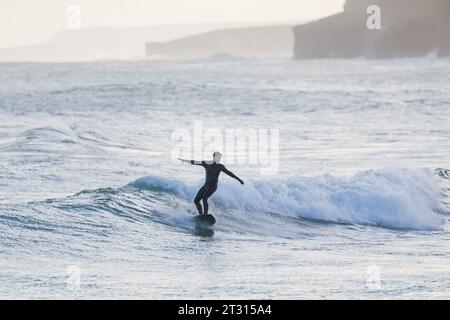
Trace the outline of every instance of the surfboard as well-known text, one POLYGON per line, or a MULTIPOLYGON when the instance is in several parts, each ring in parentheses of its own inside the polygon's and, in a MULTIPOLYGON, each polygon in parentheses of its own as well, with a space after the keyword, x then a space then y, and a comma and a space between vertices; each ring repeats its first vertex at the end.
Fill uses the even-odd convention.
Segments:
POLYGON ((194 218, 194 220, 197 225, 204 226, 211 226, 215 224, 216 222, 216 220, 214 216, 210 214, 205 214, 207 215, 196 215, 194 218))

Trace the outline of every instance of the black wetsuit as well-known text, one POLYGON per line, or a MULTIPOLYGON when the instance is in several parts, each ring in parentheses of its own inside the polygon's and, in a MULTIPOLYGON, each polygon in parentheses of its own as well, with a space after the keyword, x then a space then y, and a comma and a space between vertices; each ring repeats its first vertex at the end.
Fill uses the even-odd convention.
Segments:
POLYGON ((228 175, 243 183, 242 180, 235 175, 230 171, 226 169, 224 165, 215 163, 209 164, 204 161, 198 162, 191 160, 191 164, 196 165, 203 166, 206 171, 206 178, 204 184, 198 192, 194 200, 194 202, 198 210, 199 214, 208 214, 208 204, 207 200, 217 189, 219 176, 222 171, 228 175), (203 212, 200 202, 203 199, 203 212))

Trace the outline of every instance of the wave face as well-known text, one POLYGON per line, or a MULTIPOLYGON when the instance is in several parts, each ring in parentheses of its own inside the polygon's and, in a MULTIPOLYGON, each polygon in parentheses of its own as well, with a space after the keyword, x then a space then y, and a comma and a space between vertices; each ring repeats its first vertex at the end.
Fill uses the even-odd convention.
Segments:
MULTIPOLYGON (((235 211, 258 213, 262 219, 264 215, 273 213, 288 218, 300 218, 327 222, 369 225, 395 229, 413 229, 420 230, 439 229, 445 221, 441 213, 445 211, 443 207, 440 187, 436 177, 430 169, 416 170, 392 168, 393 169, 373 170, 366 171, 347 178, 334 176, 327 174, 320 177, 295 177, 277 180, 259 180, 250 182, 244 187, 228 182, 221 184, 218 191, 212 198, 211 202, 215 205, 219 215, 224 215, 228 212, 235 211)), ((128 186, 171 194, 184 201, 191 201, 198 187, 186 185, 183 181, 151 176, 138 179, 128 186)))

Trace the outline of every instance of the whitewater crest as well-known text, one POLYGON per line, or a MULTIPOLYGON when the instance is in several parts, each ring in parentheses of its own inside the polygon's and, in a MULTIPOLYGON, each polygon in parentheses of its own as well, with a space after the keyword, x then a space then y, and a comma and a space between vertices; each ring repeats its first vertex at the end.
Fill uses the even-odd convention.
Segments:
MULTIPOLYGON (((282 179, 260 180, 248 181, 244 189, 236 187, 235 183, 223 182, 211 201, 223 210, 238 210, 256 212, 261 214, 274 213, 291 218, 301 218, 329 222, 370 225, 396 229, 434 230, 439 229, 445 222, 441 190, 437 179, 432 170, 424 169, 389 168, 385 169, 364 171, 350 177, 339 177, 328 174, 317 177, 303 177, 299 176, 282 179)), ((165 192, 170 193, 187 201, 191 201, 197 186, 190 186, 179 180, 151 176, 138 179, 128 186, 147 189, 156 192, 165 192)))

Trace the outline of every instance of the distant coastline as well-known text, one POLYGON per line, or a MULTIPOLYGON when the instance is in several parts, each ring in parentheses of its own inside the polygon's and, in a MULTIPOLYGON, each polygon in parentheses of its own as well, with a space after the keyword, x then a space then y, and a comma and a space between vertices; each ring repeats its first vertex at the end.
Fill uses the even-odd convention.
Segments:
POLYGON ((182 25, 128 27, 116 28, 108 27, 88 28, 61 31, 55 34, 49 43, 11 48, 0 48, 0 62, 74 62, 116 60, 221 58, 246 57, 281 57, 299 59, 365 58, 378 59, 417 57, 424 57, 431 54, 440 57, 450 56, 450 0, 346 0, 344 7, 344 11, 315 21, 301 24, 292 23, 273 25, 237 24, 182 25), (374 4, 380 8, 381 28, 372 30, 367 27, 367 8, 374 4))
POLYGON ((145 43, 150 40, 157 41, 168 41, 179 38, 219 29, 235 28, 247 26, 255 24, 241 24, 218 23, 214 24, 190 24, 151 26, 121 27, 92 27, 70 30, 63 30, 58 32, 52 37, 48 43, 6 48, 0 45, 0 62, 21 62, 25 61, 36 62, 73 62, 107 60, 133 60, 145 58, 145 43))

